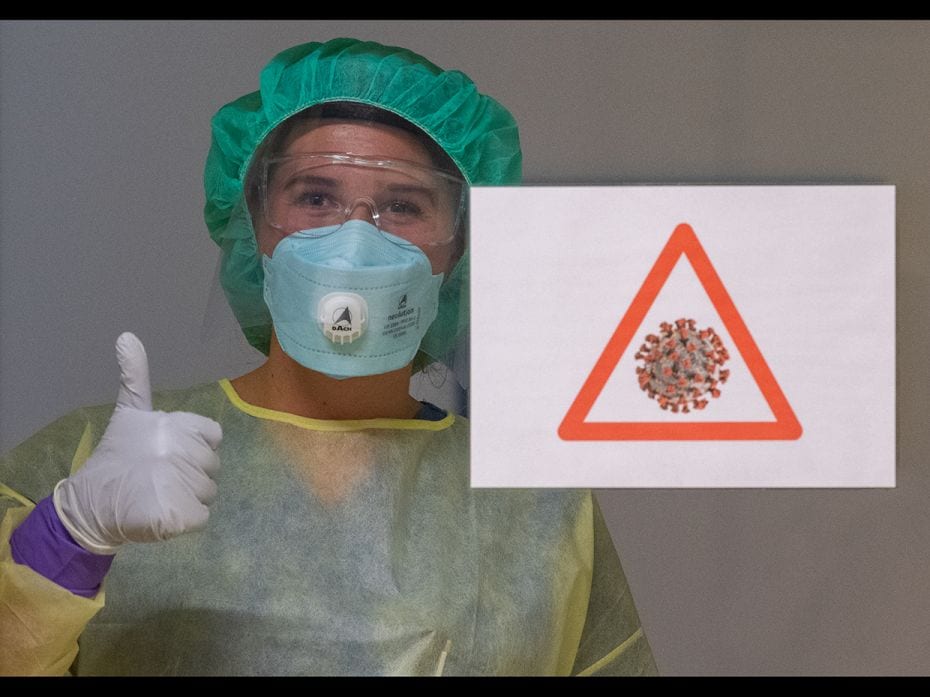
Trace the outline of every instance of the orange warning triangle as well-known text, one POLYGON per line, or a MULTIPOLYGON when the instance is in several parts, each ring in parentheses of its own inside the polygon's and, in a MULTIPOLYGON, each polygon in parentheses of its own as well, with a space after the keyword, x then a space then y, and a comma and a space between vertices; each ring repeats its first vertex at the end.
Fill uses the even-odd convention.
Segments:
POLYGON ((793 440, 801 437, 802 428, 794 413, 693 230, 689 225, 684 223, 677 226, 559 426, 558 433, 563 440, 793 440), (775 417, 774 422, 588 422, 586 418, 682 254, 687 257, 775 417))

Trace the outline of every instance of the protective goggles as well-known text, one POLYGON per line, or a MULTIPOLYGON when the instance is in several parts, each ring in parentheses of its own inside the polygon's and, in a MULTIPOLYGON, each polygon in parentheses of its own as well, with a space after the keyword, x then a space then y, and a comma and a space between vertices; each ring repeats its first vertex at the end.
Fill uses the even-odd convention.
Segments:
POLYGON ((462 179, 444 171, 404 161, 367 158, 343 153, 313 153, 264 160, 261 186, 263 215, 268 224, 287 235, 300 231, 328 228, 323 234, 333 234, 332 226, 340 226, 347 220, 360 217, 369 220, 380 230, 401 238, 421 248, 450 244, 458 235, 465 205, 466 185, 462 179))

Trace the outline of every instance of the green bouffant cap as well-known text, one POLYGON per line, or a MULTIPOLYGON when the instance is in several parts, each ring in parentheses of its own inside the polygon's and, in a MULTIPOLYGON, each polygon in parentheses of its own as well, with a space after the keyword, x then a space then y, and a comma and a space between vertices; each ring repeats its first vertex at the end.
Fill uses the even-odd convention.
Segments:
MULTIPOLYGON (((470 185, 513 185, 521 179, 521 153, 517 126, 511 114, 493 99, 479 93, 471 80, 460 71, 444 70, 409 50, 341 37, 324 43, 307 43, 285 50, 273 58, 260 75, 260 89, 223 106, 212 119, 212 142, 204 173, 206 200, 204 215, 211 237, 222 249, 220 280, 235 315, 249 343, 267 355, 269 349, 272 321, 263 298, 263 271, 244 192, 244 181, 254 153, 273 129, 293 115, 312 106, 328 102, 357 102, 390 111, 421 129, 447 153, 470 185)), ((466 251, 441 287, 439 315, 422 341, 420 349, 433 359, 442 360, 468 324, 468 255, 466 251)))

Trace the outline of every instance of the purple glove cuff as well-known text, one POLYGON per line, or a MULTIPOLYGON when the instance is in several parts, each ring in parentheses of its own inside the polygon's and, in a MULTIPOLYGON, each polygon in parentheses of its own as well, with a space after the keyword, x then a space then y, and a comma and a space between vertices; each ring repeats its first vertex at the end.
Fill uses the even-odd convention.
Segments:
POLYGON ((76 543, 60 520, 50 496, 39 502, 36 507, 12 534, 10 541, 12 556, 14 562, 28 566, 36 572, 77 595, 90 598, 96 595, 115 555, 100 555, 88 551, 76 543))

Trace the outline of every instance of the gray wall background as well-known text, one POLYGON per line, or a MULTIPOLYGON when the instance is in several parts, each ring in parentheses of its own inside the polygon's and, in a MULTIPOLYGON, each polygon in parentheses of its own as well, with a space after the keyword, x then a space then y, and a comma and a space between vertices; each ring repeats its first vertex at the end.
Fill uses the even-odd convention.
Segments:
POLYGON ((231 329, 224 303, 210 296, 217 255, 202 222, 202 164, 209 145, 209 119, 219 106, 257 87, 258 71, 275 52, 299 42, 349 35, 410 47, 444 67, 461 69, 511 109, 522 127, 526 181, 533 183, 720 182, 879 182, 897 185, 897 488, 882 490, 614 490, 598 492, 663 674, 927 674, 930 670, 930 499, 928 401, 930 160, 930 24, 923 22, 309 21, 1 22, 0 29, 0 450, 6 450, 38 428, 76 406, 114 400, 118 375, 112 344, 122 330, 133 329, 147 345, 154 385, 165 389, 238 374, 259 361, 231 329))

